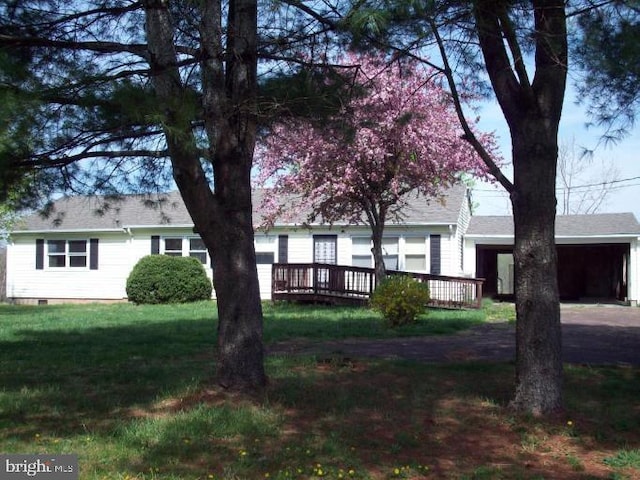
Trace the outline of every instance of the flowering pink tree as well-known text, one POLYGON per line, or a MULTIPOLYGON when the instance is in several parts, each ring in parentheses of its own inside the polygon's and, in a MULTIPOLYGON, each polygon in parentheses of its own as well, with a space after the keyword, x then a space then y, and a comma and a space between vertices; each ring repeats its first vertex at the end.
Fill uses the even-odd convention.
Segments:
MULTIPOLYGON (((485 167, 473 149, 463 138, 458 119, 446 92, 438 85, 432 72, 418 64, 404 61, 388 63, 379 57, 347 55, 343 64, 354 66, 345 70, 353 74, 354 91, 364 91, 345 103, 337 114, 321 122, 289 118, 275 124, 256 155, 259 169, 258 183, 273 189, 272 194, 267 196, 262 206, 268 222, 272 223, 302 211, 310 212, 309 222, 319 218, 329 223, 341 220, 356 224, 366 222, 371 227, 376 278, 383 278, 385 271, 382 249, 382 240, 385 222, 392 219, 400 220, 408 193, 423 195, 426 199, 438 197, 445 188, 460 180, 461 173, 484 175, 485 167)), ((481 138, 490 149, 493 144, 493 137, 486 135, 481 138)))

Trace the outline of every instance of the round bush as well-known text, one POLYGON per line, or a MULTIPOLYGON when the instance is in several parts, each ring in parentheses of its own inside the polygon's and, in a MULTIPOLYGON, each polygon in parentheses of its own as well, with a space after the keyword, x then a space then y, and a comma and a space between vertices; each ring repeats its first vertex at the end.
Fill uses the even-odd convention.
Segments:
POLYGON ((418 315, 425 312, 428 303, 430 299, 430 292, 427 284, 419 282, 409 276, 403 275, 394 275, 388 277, 379 284, 375 290, 371 298, 371 307, 375 310, 380 312, 388 325, 392 327, 414 323, 418 315))
POLYGON ((211 299, 212 285, 206 274, 204 267, 198 259, 190 257, 178 257, 162 255, 149 255, 139 260, 132 270, 127 280, 126 290, 129 301, 139 304, 150 304, 183 303, 211 299))

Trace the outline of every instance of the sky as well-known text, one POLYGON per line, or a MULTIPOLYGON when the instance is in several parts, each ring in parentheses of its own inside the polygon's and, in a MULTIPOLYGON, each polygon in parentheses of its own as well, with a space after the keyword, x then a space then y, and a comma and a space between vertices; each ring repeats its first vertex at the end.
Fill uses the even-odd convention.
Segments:
MULTIPOLYGON (((575 104, 575 94, 570 90, 565 101, 560 127, 559 144, 569 144, 573 141, 578 151, 580 147, 596 149, 590 167, 586 167, 580 176, 586 184, 597 183, 602 176, 603 170, 602 164, 612 164, 616 170, 616 182, 597 213, 621 213, 632 212, 640 221, 640 126, 636 126, 628 136, 615 145, 602 145, 601 139, 605 129, 593 127, 587 128, 588 117, 584 107, 575 104)), ((474 189, 473 200, 477 207, 474 211, 474 215, 511 215, 510 200, 503 188, 496 184, 478 183, 474 189)), ((505 160, 511 160, 510 135, 503 116, 497 103, 493 102, 482 106, 479 112, 481 129, 485 131, 496 131, 501 152, 505 160)), ((508 167, 504 172, 512 179, 511 171, 508 167)))

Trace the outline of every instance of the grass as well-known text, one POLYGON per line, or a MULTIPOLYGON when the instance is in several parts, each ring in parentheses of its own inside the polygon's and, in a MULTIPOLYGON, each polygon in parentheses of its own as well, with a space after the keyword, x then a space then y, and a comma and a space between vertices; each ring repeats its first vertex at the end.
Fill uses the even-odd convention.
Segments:
POLYGON ((488 304, 484 310, 431 310, 425 315, 420 316, 415 324, 396 328, 387 328, 379 314, 368 309, 356 307, 304 306, 287 303, 267 304, 264 309, 265 329, 264 338, 267 343, 297 338, 319 341, 347 338, 384 338, 452 334, 484 322, 488 311, 492 309, 492 304, 488 304))
MULTIPOLYGON (((547 420, 515 416, 506 408, 512 389, 513 365, 476 363, 432 365, 400 361, 321 361, 312 357, 269 357, 266 362, 271 384, 261 395, 250 398, 221 392, 212 382, 215 324, 211 302, 183 306, 141 307, 117 305, 22 307, 0 306, 0 453, 74 453, 80 456, 81 479, 315 479, 319 478, 390 479, 400 478, 467 479, 640 478, 637 446, 640 442, 640 370, 633 368, 566 368, 566 415, 547 420)), ((365 336, 367 327, 380 337, 440 331, 422 324, 405 333, 376 331, 378 319, 366 310, 265 305, 265 335, 269 342, 295 338, 365 336)), ((440 311, 441 323, 468 325, 483 319, 475 313, 467 321, 459 311, 450 317, 440 311)), ((439 318, 434 315, 421 320, 427 325, 439 318)))

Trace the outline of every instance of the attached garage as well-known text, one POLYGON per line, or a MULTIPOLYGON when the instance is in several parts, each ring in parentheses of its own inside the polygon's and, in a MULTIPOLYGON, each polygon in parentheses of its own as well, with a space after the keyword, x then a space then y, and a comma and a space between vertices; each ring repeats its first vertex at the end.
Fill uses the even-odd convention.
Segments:
MULTIPOLYGON (((637 303, 640 296, 638 281, 639 266, 638 243, 640 235, 640 226, 634 216, 630 214, 610 214, 558 216, 556 223, 556 241, 558 256, 558 277, 560 296, 562 301, 587 301, 637 303)), ((486 280, 483 289, 485 296, 501 299, 512 299, 515 273, 513 266, 513 230, 512 217, 502 216, 473 217, 465 238, 465 272, 486 280)))

